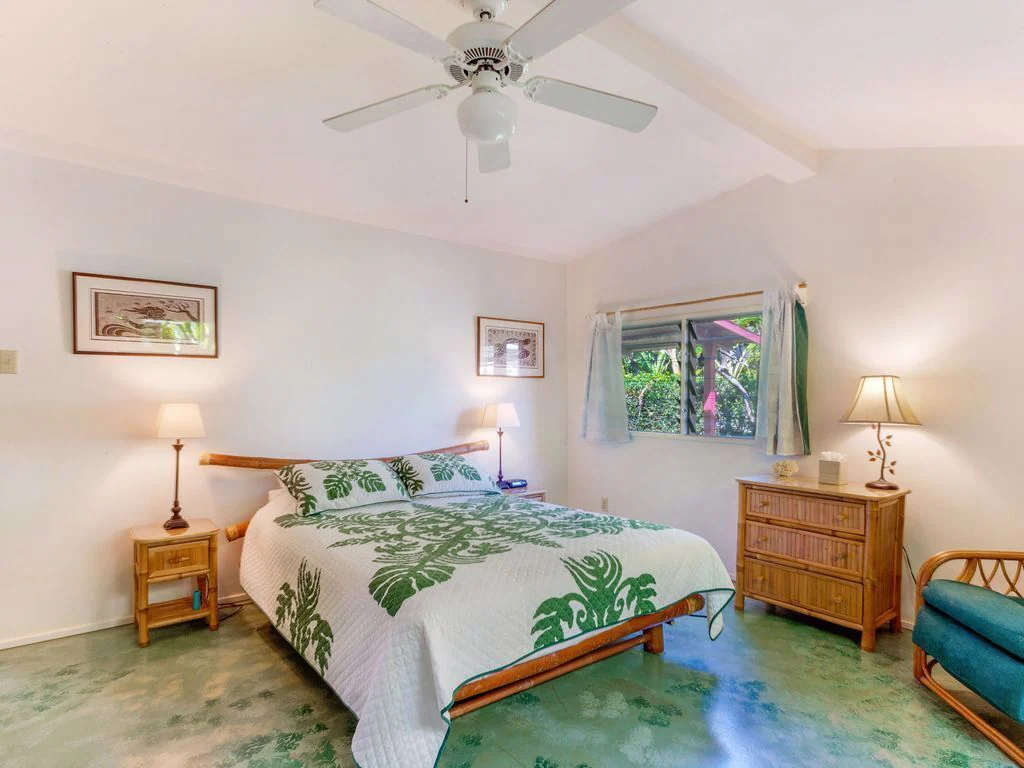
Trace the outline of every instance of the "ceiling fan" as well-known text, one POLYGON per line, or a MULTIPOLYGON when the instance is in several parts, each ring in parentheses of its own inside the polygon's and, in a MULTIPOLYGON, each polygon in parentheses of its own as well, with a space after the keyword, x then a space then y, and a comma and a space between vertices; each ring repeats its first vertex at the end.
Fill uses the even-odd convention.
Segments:
POLYGON ((454 83, 432 85, 326 119, 324 125, 341 132, 351 131, 447 96, 450 92, 468 86, 472 92, 456 109, 460 130, 467 140, 477 145, 480 172, 487 173, 507 169, 511 166, 510 141, 516 131, 518 104, 504 91, 515 86, 531 101, 634 132, 642 132, 658 112, 656 106, 547 77, 522 79, 533 61, 630 4, 635 0, 552 0, 518 30, 495 20, 505 10, 508 0, 461 0, 477 20, 455 28, 445 42, 369 0, 315 0, 315 7, 416 52, 427 56, 441 64, 454 83))

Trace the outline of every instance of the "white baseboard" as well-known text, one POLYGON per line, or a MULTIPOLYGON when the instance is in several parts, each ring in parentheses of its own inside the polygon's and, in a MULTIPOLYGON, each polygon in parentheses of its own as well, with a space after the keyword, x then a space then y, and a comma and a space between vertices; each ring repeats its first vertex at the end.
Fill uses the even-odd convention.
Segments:
MULTIPOLYGON (((134 616, 116 618, 58 629, 36 634, 6 639, 0 639, 0 650, 38 643, 70 636, 102 630, 134 623, 134 616)), ((247 603, 252 602, 246 593, 237 593, 239 594, 219 597, 218 604, 233 603, 247 603)))

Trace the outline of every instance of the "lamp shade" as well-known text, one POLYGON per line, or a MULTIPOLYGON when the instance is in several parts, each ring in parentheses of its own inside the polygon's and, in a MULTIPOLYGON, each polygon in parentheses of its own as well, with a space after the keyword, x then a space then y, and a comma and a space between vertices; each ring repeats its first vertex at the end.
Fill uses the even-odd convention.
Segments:
POLYGON ((520 427, 520 421, 517 413, 514 404, 509 401, 504 403, 495 403, 487 404, 481 425, 485 427, 496 427, 500 428, 509 427, 520 427))
POLYGON ((160 406, 158 417, 157 436, 161 438, 198 438, 206 436, 204 425, 198 404, 174 403, 167 403, 160 406))
POLYGON ((901 380, 898 376, 886 375, 862 376, 854 402, 841 421, 847 423, 889 424, 898 425, 921 425, 910 407, 903 392, 901 380))

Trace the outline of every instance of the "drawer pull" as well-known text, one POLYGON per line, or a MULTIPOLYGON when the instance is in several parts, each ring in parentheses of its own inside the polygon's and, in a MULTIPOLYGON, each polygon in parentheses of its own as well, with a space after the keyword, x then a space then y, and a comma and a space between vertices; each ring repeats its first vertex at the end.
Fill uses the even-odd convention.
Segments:
POLYGON ((770 500, 762 500, 759 505, 761 508, 765 508, 770 506, 770 500))
POLYGON ((770 540, 768 536, 763 536, 757 539, 758 543, 766 543, 770 540))
POLYGON ((191 556, 186 555, 182 555, 175 558, 169 558, 167 562, 170 565, 175 565, 183 563, 191 562, 191 556))
POLYGON ((837 515, 837 520, 841 522, 846 521, 849 517, 849 513, 844 512, 837 515))
POLYGON ((843 602, 843 598, 840 596, 836 596, 833 598, 833 602, 838 603, 836 604, 843 602))

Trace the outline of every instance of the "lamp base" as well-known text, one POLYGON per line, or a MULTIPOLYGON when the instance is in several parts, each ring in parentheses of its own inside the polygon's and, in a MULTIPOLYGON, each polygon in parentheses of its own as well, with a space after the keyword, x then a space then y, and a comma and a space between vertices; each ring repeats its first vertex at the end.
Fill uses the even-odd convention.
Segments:
POLYGON ((189 527, 188 522, 181 516, 179 512, 175 511, 172 515, 162 526, 167 530, 185 529, 189 527))
POLYGON ((869 488, 877 490, 883 490, 892 491, 899 490, 899 486, 897 484, 887 481, 877 480, 864 484, 869 488))

